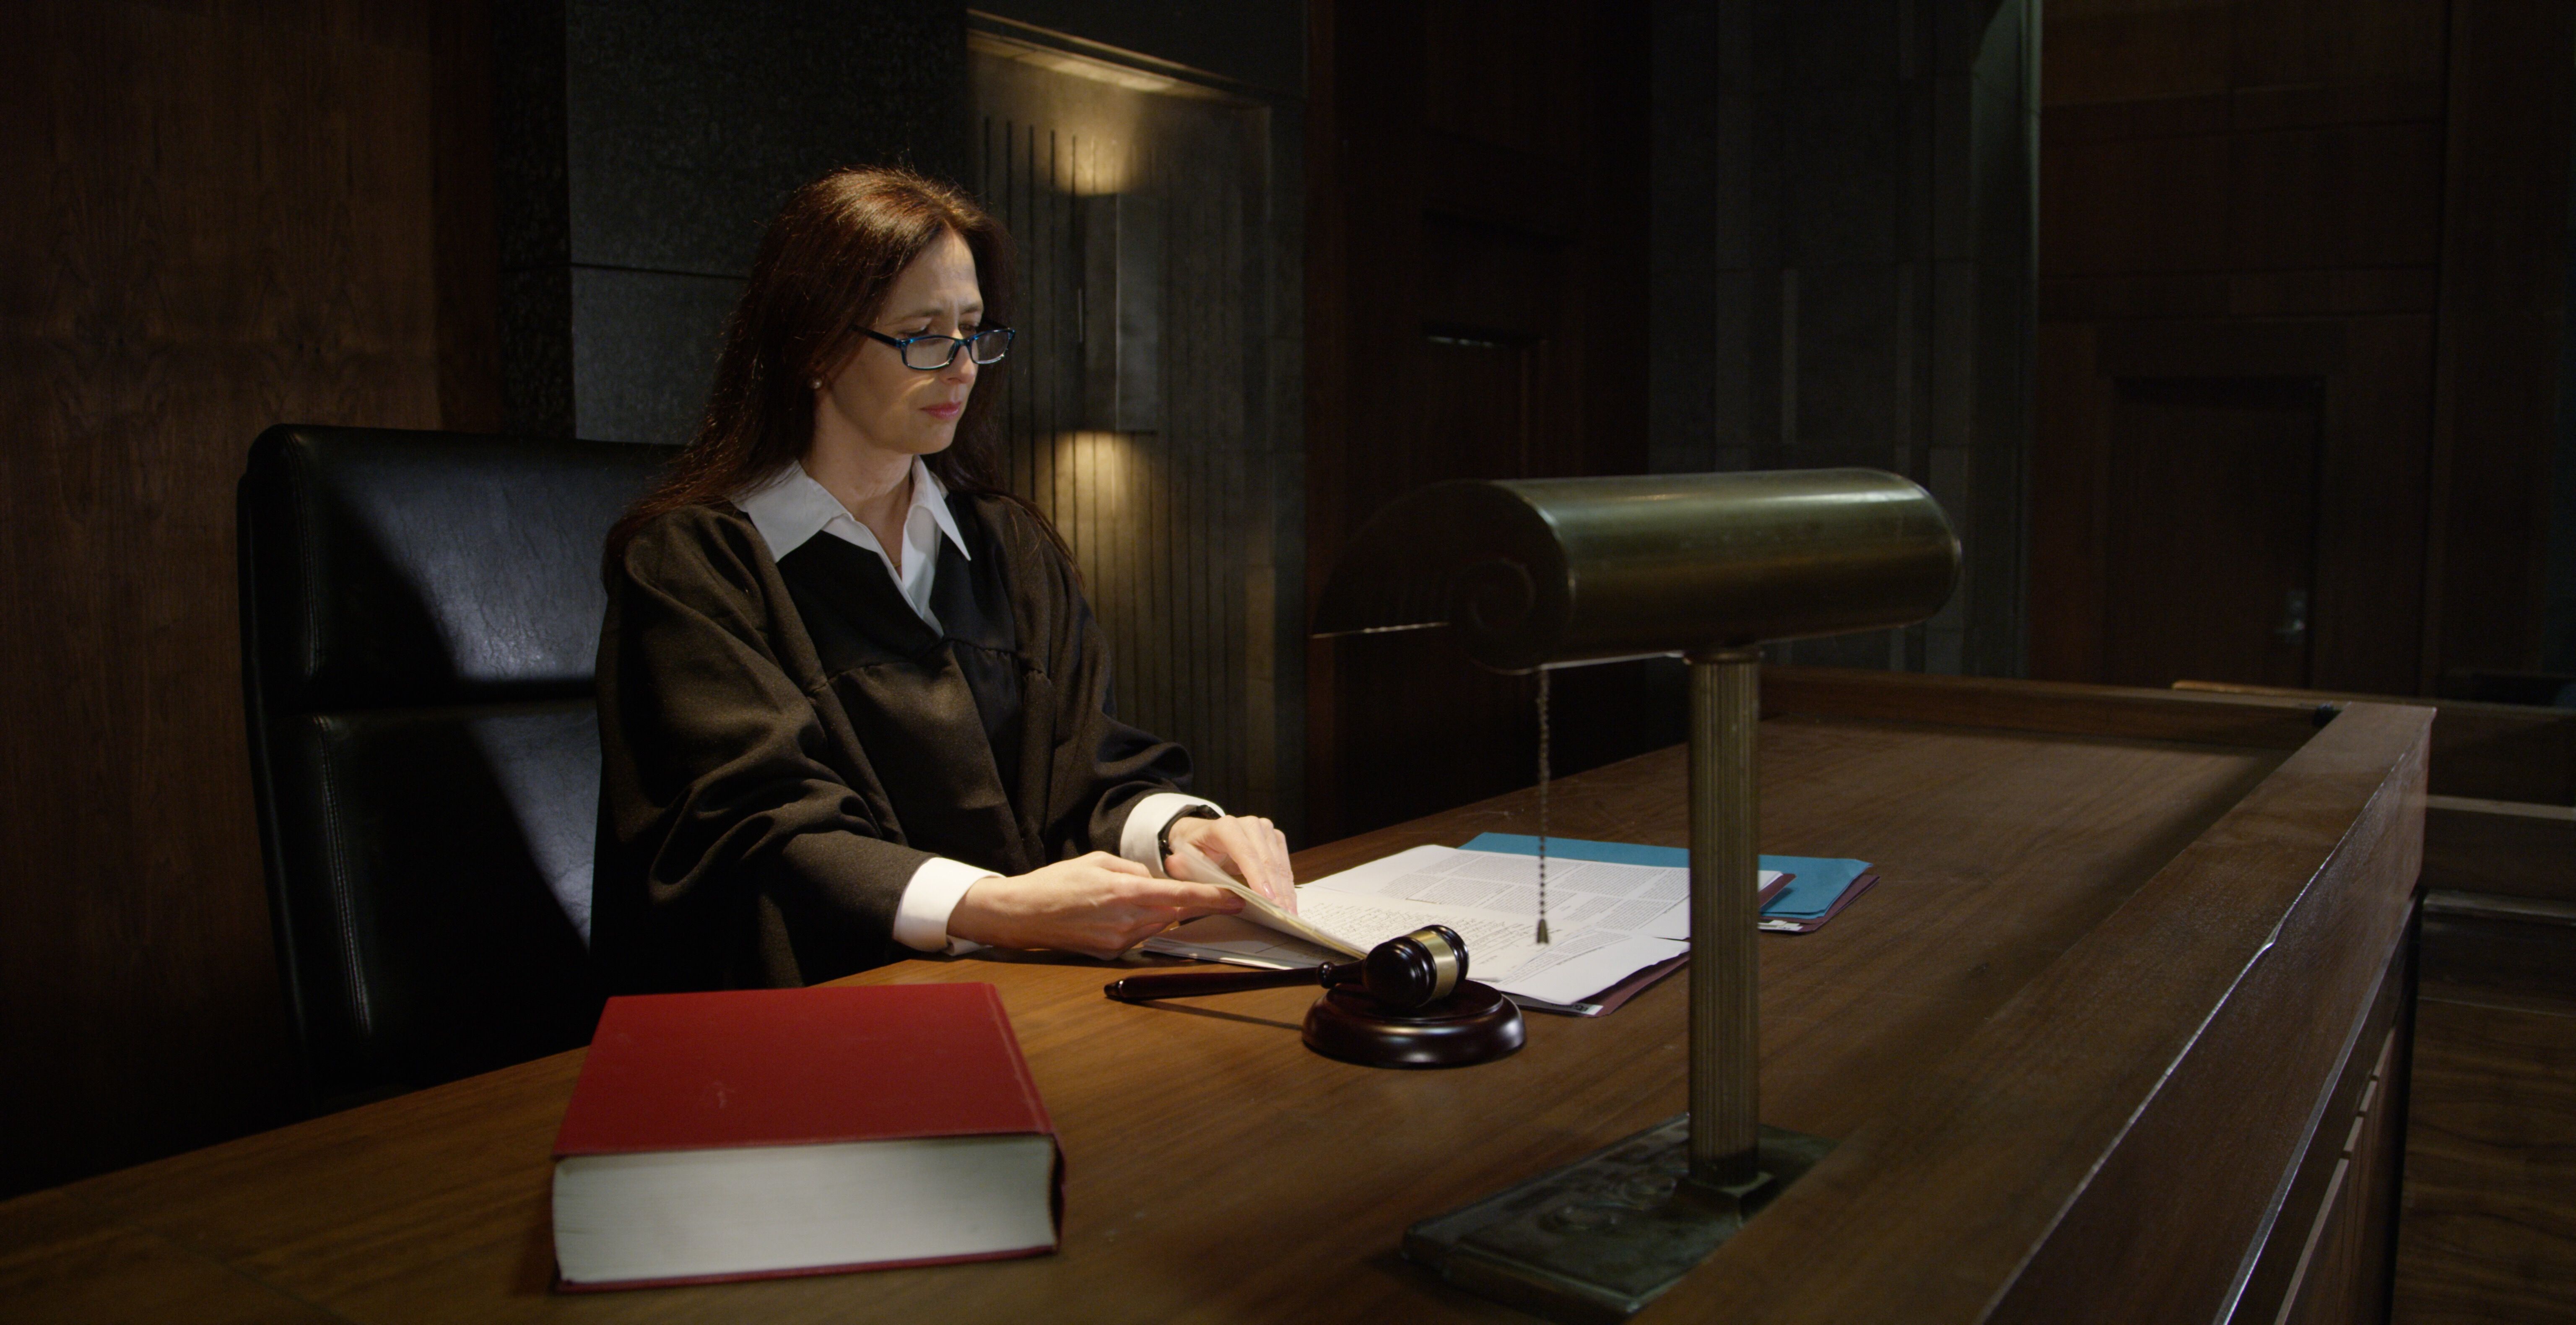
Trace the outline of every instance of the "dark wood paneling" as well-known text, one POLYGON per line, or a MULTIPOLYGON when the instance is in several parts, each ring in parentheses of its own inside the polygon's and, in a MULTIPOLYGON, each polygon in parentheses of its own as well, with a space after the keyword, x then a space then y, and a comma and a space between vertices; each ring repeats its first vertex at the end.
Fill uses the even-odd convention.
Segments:
POLYGON ((2539 670, 2551 459, 2556 443, 2569 195, 2571 81, 2576 81, 2576 6, 2532 0, 2454 0, 2449 34, 2450 88, 2441 270, 2442 298, 2431 494, 2433 527, 2431 601, 2423 642, 2426 683, 2453 669, 2539 670))
POLYGON ((2419 485, 2431 391, 2431 318, 2393 315, 2346 318, 2346 370, 2328 381, 2326 428, 2317 495, 2317 584, 2312 621, 2311 681, 2318 686, 2395 695, 2420 690, 2425 678, 2405 655, 2401 644, 2422 620, 2425 578, 2426 516, 2419 485))
MULTIPOLYGON (((2445 699, 2405 700, 2435 709, 2432 795, 2557 806, 2576 805, 2576 713, 2535 707, 2445 699)), ((2384 697, 2363 694, 2282 690, 2194 681, 2177 684, 2176 689, 2200 692, 2274 696, 2318 702, 2374 701, 2384 697)), ((2428 840, 2428 868, 2432 858, 2428 840)))
MULTIPOLYGON (((2113 383, 2095 370, 2101 326, 2087 321, 2043 321, 2035 332, 2034 444, 2031 455, 2029 674, 2040 679, 2069 680, 2102 676, 2101 605, 2107 573, 2108 447, 2103 437, 2115 400, 2113 383)), ((2043 310, 2049 297, 2043 284, 2043 310)))
POLYGON ((2319 1157, 2332 1159, 2326 1189, 2315 1219, 2304 1230, 2292 1224, 2275 1232, 2275 1243, 2292 1256, 2291 1278, 2280 1295, 2264 1292, 2270 1285, 2252 1285, 2242 1301, 2254 1308, 2243 1316, 2251 1321, 2276 1320, 2285 1325, 2348 1325, 2386 1319, 2392 1282, 2405 1110, 2401 1089, 2406 1059, 2399 1031, 2391 1030, 2385 1039, 2356 1103, 2330 1112, 2319 1132, 2319 1157), (2260 1304, 2285 1299, 2286 1310, 2267 1318, 2260 1304))
MULTIPOLYGON (((2576 904, 2576 820, 2561 807, 2488 807, 2471 802, 2428 806, 2424 887, 2576 904)), ((2571 978, 2576 978, 2576 952, 2571 952, 2571 978)))
POLYGON ((2061 0, 2049 8, 2046 76, 2053 115, 2057 103, 2128 102, 2263 86, 2320 86, 2437 81, 2442 75, 2446 0, 2267 0, 2252 5, 2229 0, 2178 0, 2150 5, 2061 0))
MULTIPOLYGON (((2241 131, 2244 116, 2231 114, 2217 127, 2237 132, 2172 132, 2088 142, 2059 139, 2043 181, 2043 212, 2058 228, 2044 232, 2043 274, 2431 266, 2438 259, 2444 147, 2437 121, 2241 131)), ((2158 107, 2159 119, 2120 125, 2164 131, 2180 128, 2173 108, 2158 107)), ((2092 134, 2108 132, 2111 118, 2097 109, 2081 127, 2092 134)), ((2212 102, 2212 114, 2238 107, 2212 102)))
POLYGON ((2232 269, 2421 266, 2435 259, 2440 228, 2439 198, 2444 160, 2439 126, 2415 122, 2240 132, 2231 136, 2228 170, 2229 241, 2222 265, 2232 269))
MULTIPOLYGON (((2120 616, 2200 623, 2212 615, 2210 574, 2168 574, 2169 565, 2117 545, 2116 531, 2126 525, 2230 567, 2247 551, 2309 541, 2306 554, 2274 557, 2311 566, 2307 677, 2320 688, 2405 694, 2419 689, 2414 641, 2421 623, 2425 519, 2422 482, 2432 390, 2431 319, 2421 315, 2335 317, 2110 318, 2045 323, 2040 331, 2040 445, 2032 461, 2033 595, 2032 672, 2045 678, 2163 685, 2181 679, 2259 683, 2260 670, 2222 676, 2196 669, 2251 655, 2251 646, 2213 659, 2114 657, 2112 636, 2136 629, 2120 616), (2310 489, 2223 511, 2214 504, 2224 490, 2181 491, 2218 480, 2215 455, 2213 427, 2235 426, 2312 391, 2315 449, 2310 489), (2168 417, 2191 437, 2136 435, 2144 403, 2161 401, 2167 416, 2195 400, 2200 421, 2168 417), (2141 490, 2138 472, 2166 469, 2164 488, 2141 490), (2116 601, 2115 580, 2126 580, 2128 602, 2116 601), (2162 604, 2137 607, 2140 591, 2162 604)), ((2279 621, 2277 597, 2264 630, 2279 621)))
POLYGON ((1762 699, 1764 714, 1814 714, 1878 720, 1971 725, 2021 731, 2072 733, 2282 749, 2300 748, 2330 714, 2311 701, 2249 696, 2221 705, 2167 691, 1919 675, 1888 675, 1863 669, 1765 668, 1762 699))
MULTIPOLYGON (((2041 272, 2043 277, 2106 272, 2220 269, 2229 246, 2228 143, 2223 137, 2196 134, 2135 139, 2062 147, 2050 136, 2041 174, 2041 272)), ((2059 28, 2052 23, 2047 29, 2053 48, 2059 28)), ((2051 112, 2043 111, 2043 133, 2052 124, 2051 112)))
POLYGON ((2049 322, 2097 322, 2139 318, 2287 317, 2300 315, 2368 313, 2382 311, 2432 313, 2436 303, 2436 271, 2417 268, 2210 273, 2170 273, 2066 277, 2044 285, 2040 316, 2049 322))
POLYGON ((14 7, 0 55, 0 154, 11 179, 0 204, 0 490, 8 511, 0 590, 14 624, 0 633, 0 840, 8 843, 0 880, 0 1044, 0 1191, 40 1185, 273 1122, 286 1103, 287 1049, 250 807, 237 664, 231 491, 252 437, 277 421, 431 427, 441 422, 433 58, 424 7, 412 4, 174 5, 43 0, 14 7))
POLYGON ((2542 899, 2495 892, 2469 892, 2441 888, 2427 890, 2420 943, 2422 980, 2426 997, 2468 1002, 2492 1001, 2560 1007, 2576 1015, 2576 901, 2542 899))
POLYGON ((432 60, 433 194, 436 216, 437 347, 440 426, 451 431, 495 433, 503 430, 499 328, 499 241, 495 191, 493 119, 495 94, 490 0, 449 0, 429 7, 428 30, 432 60))
MULTIPOLYGON (((2039 426, 2032 462, 2031 675, 2071 680, 2148 679, 2104 654, 2105 562, 2122 554, 2101 531, 2113 502, 2116 403, 2139 379, 2260 379, 2284 375, 2258 342, 2302 324, 2334 327, 2345 343, 2335 363, 2305 368, 2323 392, 2315 497, 2257 538, 2268 544, 2308 523, 2315 537, 2309 675, 2320 687, 2427 694, 2460 646, 2471 666, 2536 666, 2546 462, 2562 287, 2571 39, 2568 7, 2475 0, 2190 0, 2144 7, 2108 0, 2062 0, 2049 8, 2043 129, 2039 426)), ((2177 577, 2157 618, 2203 611, 2195 577, 2177 577)))
POLYGON ((2542 1010, 2428 998, 2417 1005, 2402 1218, 2393 1317, 2401 1325, 2528 1322, 2566 1319, 2576 1274, 2576 1103, 2576 1007, 2542 1010))

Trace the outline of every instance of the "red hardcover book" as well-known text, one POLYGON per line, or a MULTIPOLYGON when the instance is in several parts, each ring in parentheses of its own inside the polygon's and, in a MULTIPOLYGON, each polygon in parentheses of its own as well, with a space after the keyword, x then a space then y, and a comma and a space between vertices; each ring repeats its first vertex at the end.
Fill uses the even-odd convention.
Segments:
POLYGON ((993 985, 963 983, 630 996, 608 1000, 555 1145, 554 1226, 562 1286, 583 1289, 816 1273, 1033 1255, 1054 1250, 1060 1221, 1062 1166, 1054 1131, 993 985))

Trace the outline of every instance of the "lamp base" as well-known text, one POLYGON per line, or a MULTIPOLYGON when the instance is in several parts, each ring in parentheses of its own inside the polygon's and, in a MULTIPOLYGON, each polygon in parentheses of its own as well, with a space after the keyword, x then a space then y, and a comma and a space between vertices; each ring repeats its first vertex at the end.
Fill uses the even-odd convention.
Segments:
POLYGON ((1622 1322, 1673 1285, 1831 1150, 1833 1141, 1765 1126, 1760 1129, 1758 1176, 1743 1187, 1707 1189, 1689 1181, 1689 1114, 1682 1114, 1603 1149, 1471 1205, 1409 1227, 1401 1248, 1406 1258, 1432 1267, 1461 1288, 1544 1318, 1576 1325, 1622 1322))

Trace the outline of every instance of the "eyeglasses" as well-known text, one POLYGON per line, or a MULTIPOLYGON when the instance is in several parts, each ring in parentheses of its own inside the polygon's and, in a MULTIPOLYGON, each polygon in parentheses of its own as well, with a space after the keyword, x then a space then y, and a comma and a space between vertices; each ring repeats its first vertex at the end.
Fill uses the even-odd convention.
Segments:
POLYGON ((897 348, 906 367, 921 371, 937 371, 947 368, 953 361, 959 349, 965 349, 971 361, 978 365, 989 365, 1005 359, 1015 333, 1012 328, 991 328, 963 338, 940 335, 923 335, 897 338, 862 328, 863 333, 872 339, 897 348))

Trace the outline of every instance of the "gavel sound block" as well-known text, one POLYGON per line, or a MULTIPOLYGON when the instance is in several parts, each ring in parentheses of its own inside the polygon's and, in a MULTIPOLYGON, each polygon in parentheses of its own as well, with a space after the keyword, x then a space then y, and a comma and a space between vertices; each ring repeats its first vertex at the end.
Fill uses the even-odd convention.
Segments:
POLYGON ((1130 1002, 1312 984, 1327 990, 1309 1010, 1303 1025, 1303 1041, 1317 1053, 1345 1061, 1376 1067, 1457 1067, 1492 1061, 1517 1051, 1525 1041, 1525 1024, 1517 1007, 1497 990, 1466 978, 1470 958, 1465 940, 1446 925, 1431 925, 1380 944, 1360 961, 1278 970, 1189 971, 1128 976, 1103 987, 1108 998, 1130 1002))
POLYGON ((1690 660, 1690 1113, 1511 1191, 1408 1230, 1404 1252, 1465 1287, 1562 1321, 1615 1319, 1637 1310, 1699 1262, 1830 1144, 1759 1126, 1756 901, 1758 646, 1761 642, 1903 626, 1932 616, 1955 588, 1961 548, 1937 502, 1911 481, 1876 470, 1849 469, 1437 484, 1385 506, 1352 536, 1317 605, 1317 635, 1448 627, 1478 664, 1505 672, 1678 651, 1690 660), (1653 1214, 1609 1216, 1624 1203, 1653 1214))

